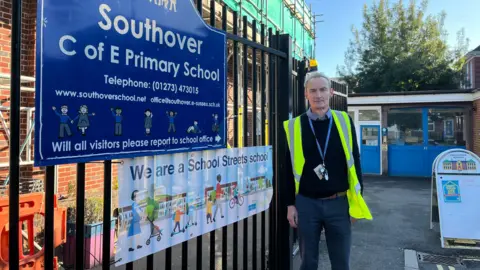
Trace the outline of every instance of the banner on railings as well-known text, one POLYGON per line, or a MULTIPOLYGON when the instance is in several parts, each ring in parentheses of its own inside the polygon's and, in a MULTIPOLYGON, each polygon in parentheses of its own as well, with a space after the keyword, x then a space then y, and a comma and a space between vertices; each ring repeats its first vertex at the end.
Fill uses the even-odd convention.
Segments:
POLYGON ((126 159, 119 168, 119 194, 118 198, 119 220, 118 248, 116 252, 117 265, 121 265, 154 253, 256 214, 268 209, 273 193, 272 185, 273 175, 271 146, 236 148, 172 154, 166 155, 126 159))
POLYGON ((154 155, 222 148, 226 147, 226 37, 225 33, 208 26, 198 13, 192 1, 160 0, 38 0, 36 66, 35 165, 40 166, 154 155))

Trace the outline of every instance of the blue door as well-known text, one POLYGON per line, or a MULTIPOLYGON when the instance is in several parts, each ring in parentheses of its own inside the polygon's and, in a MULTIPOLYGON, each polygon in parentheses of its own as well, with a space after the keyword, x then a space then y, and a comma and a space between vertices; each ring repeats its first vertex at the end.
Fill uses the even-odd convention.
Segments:
POLYGON ((361 143, 360 149, 361 153, 361 160, 362 172, 366 174, 380 174, 380 156, 381 152, 380 147, 380 126, 376 125, 363 125, 359 128, 361 128, 361 137, 360 135, 361 143))
POLYGON ((431 107, 433 108, 420 108, 394 109, 389 112, 388 117, 388 137, 389 141, 388 152, 388 165, 389 175, 398 176, 428 177, 431 176, 433 160, 442 152, 454 148, 461 148, 465 149, 465 134, 463 134, 464 121, 462 108, 431 107))

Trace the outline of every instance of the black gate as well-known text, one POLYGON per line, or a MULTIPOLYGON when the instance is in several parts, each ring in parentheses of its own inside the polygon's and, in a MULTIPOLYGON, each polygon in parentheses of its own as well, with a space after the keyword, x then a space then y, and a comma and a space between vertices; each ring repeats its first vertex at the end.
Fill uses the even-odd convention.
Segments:
MULTIPOLYGON (((224 269, 285 269, 292 264, 291 248, 293 239, 286 217, 286 207, 282 199, 284 177, 281 173, 283 166, 290 166, 285 164, 284 155, 286 148, 282 122, 291 116, 295 116, 303 112, 306 106, 303 92, 303 80, 306 71, 305 62, 294 60, 292 56, 292 42, 290 36, 266 29, 265 24, 249 23, 246 16, 239 18, 237 12, 233 12, 224 5, 212 0, 205 6, 201 0, 196 0, 198 12, 212 25, 226 32, 228 39, 227 43, 228 75, 227 83, 230 108, 228 112, 228 123, 229 145, 233 147, 246 146, 272 145, 274 161, 274 195, 269 210, 229 226, 183 243, 146 258, 146 269, 217 269, 217 263, 224 269)), ((19 228, 24 225, 19 221, 20 156, 21 114, 20 107, 22 27, 22 0, 12 0, 10 129, 9 238, 9 269, 19 269, 19 261, 23 254, 19 254, 19 247, 23 244, 19 239, 19 228)), ((62 258, 66 248, 54 249, 54 214, 56 170, 54 166, 45 167, 46 175, 44 183, 45 199, 43 269, 53 269, 57 262, 54 257, 62 258)), ((117 161, 104 161, 103 243, 111 243, 110 225, 112 221, 112 164, 117 161)), ((76 239, 84 239, 85 231, 85 163, 78 163, 77 168, 76 191, 76 239)), ((59 261, 65 268, 85 269, 85 257, 92 254, 85 254, 85 241, 76 241, 74 248, 74 259, 71 266, 59 261)), ((96 258, 96 268, 109 269, 113 268, 114 258, 110 258, 111 246, 102 244, 102 262, 96 258)), ((340 95, 333 99, 333 108, 346 110, 346 88, 339 84, 334 86, 340 95)), ((128 263, 125 269, 133 269, 134 263, 128 263)))

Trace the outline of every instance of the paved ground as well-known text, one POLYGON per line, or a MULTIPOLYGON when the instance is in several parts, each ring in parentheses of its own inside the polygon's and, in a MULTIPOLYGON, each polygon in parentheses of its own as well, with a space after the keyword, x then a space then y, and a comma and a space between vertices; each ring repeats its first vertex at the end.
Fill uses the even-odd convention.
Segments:
MULTIPOLYGON (((465 266, 449 264, 423 263, 418 260, 418 252, 457 258, 461 256, 477 256, 480 261, 480 251, 441 249, 439 234, 429 229, 430 208, 430 179, 406 179, 400 178, 366 177, 365 182, 365 197, 374 217, 374 221, 361 221, 353 225, 353 242, 351 258, 351 270, 375 270, 426 269, 480 269, 480 264, 470 261, 465 266), (416 258, 417 268, 405 268, 405 259, 409 252, 416 258)), ((324 240, 321 244, 321 263, 318 269, 331 269, 324 240)), ((294 269, 298 269, 300 259, 296 258, 296 263, 294 269)))
MULTIPOLYGON (((480 251, 442 249, 440 245, 439 234, 429 229, 430 205, 430 179, 414 179, 365 177, 365 196, 374 217, 374 221, 361 221, 353 225, 353 243, 351 259, 351 270, 427 270, 480 269, 480 261, 463 261, 463 265, 456 263, 465 256, 470 256, 480 260, 480 251), (446 257, 436 257, 436 261, 442 258, 445 263, 425 263, 418 259, 419 255, 440 255, 446 257)), ((209 249, 210 234, 203 235, 203 264, 202 269, 209 269, 209 249)), ((318 269, 331 269, 324 240, 321 244, 321 263, 318 269)), ((196 251, 196 240, 191 240, 189 244, 189 269, 195 269, 196 251)), ((181 251, 181 244, 173 248, 172 269, 180 269, 181 251)), ((216 256, 215 261, 220 267, 221 259, 221 230, 217 230, 215 244, 216 256)), ((228 230, 228 269, 232 269, 231 265, 233 229, 231 225, 228 230)), ((164 251, 155 255, 155 263, 156 269, 164 269, 164 251)), ((241 223, 239 227, 239 261, 243 259, 243 228, 241 223)), ((146 260, 140 260, 133 265, 135 270, 146 269, 146 260)), ((294 270, 299 268, 299 259, 297 254, 294 263, 294 270)), ((252 219, 249 218, 249 237, 251 237, 252 219)), ((258 241, 258 256, 260 256, 260 241, 258 241)), ((115 268, 111 269, 126 269, 123 267, 115 268)), ((420 256, 425 259, 429 256, 420 256)), ((260 229, 257 236, 260 237, 260 229)))

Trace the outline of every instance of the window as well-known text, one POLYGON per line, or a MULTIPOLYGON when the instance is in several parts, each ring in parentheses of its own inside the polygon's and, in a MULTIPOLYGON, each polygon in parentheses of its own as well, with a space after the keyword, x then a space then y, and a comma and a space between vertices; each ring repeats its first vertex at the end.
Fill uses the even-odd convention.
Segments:
POLYGON ((473 62, 471 59, 469 62, 469 76, 468 78, 469 84, 468 88, 472 88, 474 87, 473 84, 474 79, 473 66, 473 62))
POLYGON ((378 128, 368 127, 363 127, 362 130, 362 145, 369 146, 378 146, 379 142, 379 132, 378 128))
POLYGON ((464 73, 464 77, 463 88, 472 88, 474 87, 473 82, 474 84, 474 70, 473 59, 472 59, 465 64, 463 69, 464 73))
POLYGON ((433 123, 433 129, 428 131, 428 141, 429 145, 448 146, 465 146, 466 144, 464 130, 464 114, 462 109, 437 108, 433 109, 430 109, 428 113, 428 120, 429 126, 433 123))
POLYGON ((470 88, 470 81, 471 83, 470 76, 470 62, 467 62, 465 66, 464 72, 465 76, 465 88, 470 88))
POLYGON ((349 116, 350 116, 354 123, 355 123, 355 112, 353 111, 348 111, 349 116))
POLYGON ((422 116, 422 109, 391 109, 388 113, 388 119, 387 123, 388 127, 388 143, 395 145, 422 145, 424 141, 423 139, 422 116))
POLYGON ((433 122, 429 122, 428 125, 428 131, 434 131, 435 129, 435 123, 433 122))
POLYGON ((359 120, 362 121, 380 121, 380 115, 379 111, 375 110, 360 110, 359 113, 359 120))

